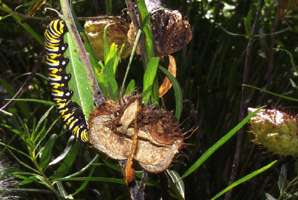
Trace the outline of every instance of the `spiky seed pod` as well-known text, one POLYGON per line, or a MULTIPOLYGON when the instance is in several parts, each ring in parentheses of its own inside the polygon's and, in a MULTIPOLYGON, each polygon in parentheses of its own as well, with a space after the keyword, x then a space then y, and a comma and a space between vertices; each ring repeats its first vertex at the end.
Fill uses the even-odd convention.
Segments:
MULTIPOLYGON (((255 137, 254 142, 262 145, 270 151, 276 154, 281 155, 293 155, 298 156, 298 126, 297 128, 298 122, 297 117, 291 115, 285 112, 275 109, 263 109, 257 113, 256 116, 252 117, 250 123, 250 129, 254 136, 255 137)), ((247 109, 251 112, 255 111, 257 109, 251 108, 247 109)))

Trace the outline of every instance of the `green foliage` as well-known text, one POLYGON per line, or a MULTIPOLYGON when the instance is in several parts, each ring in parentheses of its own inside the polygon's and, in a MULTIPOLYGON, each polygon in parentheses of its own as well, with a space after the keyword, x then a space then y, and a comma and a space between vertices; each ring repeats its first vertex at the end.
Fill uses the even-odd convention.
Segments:
POLYGON ((145 53, 146 59, 146 63, 148 64, 150 60, 150 58, 154 56, 153 36, 151 29, 150 20, 149 14, 144 0, 139 0, 137 1, 137 5, 140 15, 141 30, 142 30, 145 36, 145 49, 146 49, 145 53))
POLYGON ((148 62, 145 73, 144 72, 143 89, 143 95, 142 100, 144 104, 148 104, 152 97, 153 93, 154 85, 156 76, 159 63, 159 58, 157 57, 151 57, 148 62))
POLYGON ((198 158, 195 163, 188 168, 184 173, 182 176, 182 178, 184 178, 188 176, 197 170, 210 156, 224 144, 228 141, 229 141, 231 137, 235 135, 244 125, 248 123, 252 116, 253 117, 258 111, 257 109, 257 111, 250 113, 240 122, 233 128, 220 139, 215 143, 198 158))
POLYGON ((77 50, 78 46, 68 33, 66 33, 64 37, 65 37, 65 41, 68 45, 68 48, 64 56, 68 58, 70 62, 68 64, 66 69, 67 73, 71 74, 71 79, 69 82, 69 87, 73 92, 73 101, 77 103, 81 106, 83 112, 87 120, 89 115, 93 108, 93 101, 91 87, 88 78, 86 70, 80 58, 77 50))
POLYGON ((144 104, 152 103, 153 104, 157 104, 158 106, 158 83, 156 79, 158 64, 159 66, 159 59, 156 57, 154 57, 154 53, 153 36, 151 29, 151 25, 150 20, 149 13, 145 4, 145 0, 139 0, 136 2, 140 16, 140 21, 141 27, 140 27, 144 35, 145 51, 142 53, 146 54, 144 55, 144 59, 146 70, 144 74, 143 83, 143 91, 142 96, 143 96, 142 100, 144 104))
POLYGON ((104 62, 100 62, 101 72, 98 74, 97 79, 103 91, 105 97, 115 100, 119 99, 119 89, 118 84, 116 78, 116 72, 120 59, 121 51, 119 51, 117 46, 114 42, 110 47, 105 46, 105 51, 104 62))
POLYGON ((175 96, 175 107, 176 105, 175 112, 175 116, 179 121, 180 119, 183 107, 183 99, 182 90, 180 86, 178 81, 177 80, 172 74, 168 72, 168 70, 163 67, 160 66, 159 68, 168 78, 171 82, 172 82, 175 96))
MULTIPOLYGON (((147 10, 143 1, 137 1, 141 19, 141 32, 145 39, 146 60, 142 69, 139 59, 133 52, 128 65, 127 76, 123 74, 122 66, 126 61, 120 62, 121 48, 113 44, 104 48, 105 58, 100 62, 95 59, 89 46, 85 43, 98 82, 104 93, 105 97, 117 100, 124 94, 131 94, 138 90, 142 91, 143 101, 148 104, 161 102, 164 107, 175 109, 176 118, 181 118, 181 126, 186 132, 185 148, 166 174, 167 185, 160 176, 150 175, 147 181, 146 196, 152 199, 161 199, 160 191, 165 191, 172 199, 203 199, 220 198, 232 191, 230 200, 271 199, 288 200, 297 198, 297 158, 282 159, 283 167, 271 161, 280 158, 265 152, 262 148, 254 146, 247 135, 245 125, 251 114, 232 129, 233 125, 239 123, 240 107, 269 105, 273 106, 280 105, 297 114, 297 44, 297 18, 298 14, 293 1, 266 1, 263 6, 261 1, 169 1, 165 2, 165 7, 179 9, 191 23, 193 31, 193 42, 184 50, 175 54, 177 65, 177 78, 173 77, 165 68, 160 67, 164 61, 154 57, 153 40, 147 10), (159 75, 165 75, 173 82, 173 97, 171 92, 161 101, 157 97, 158 81, 159 75), (236 177, 232 181, 230 172, 238 164, 236 177), (123 80, 123 87, 118 88, 123 76, 128 78, 127 86, 123 80), (238 163, 234 163, 235 153, 239 149, 238 163), (199 133, 191 131, 197 127, 199 133)), ((41 63, 41 37, 48 20, 40 11, 35 17, 25 17, 34 1, 10 1, 0 4, 1 48, 0 100, 1 106, 0 113, 1 153, 17 164, 9 173, 18 179, 18 187, 25 192, 29 199, 100 199, 128 199, 127 187, 123 184, 121 167, 117 163, 100 154, 96 154, 67 135, 50 100, 45 78, 46 70, 41 63)), ((84 112, 87 117, 93 106, 91 86, 76 48, 76 41, 66 36, 66 41, 70 46, 68 56, 71 61, 67 70, 72 76, 70 86, 74 93, 74 100, 83 107, 84 112)), ((78 16, 92 16, 96 13, 108 13, 119 14, 124 7, 124 1, 73 1, 74 10, 78 16)), ((60 10, 59 5, 54 1, 48 1, 46 6, 60 10)), ((137 170, 136 175, 139 182, 142 172, 137 170)), ((55 12, 47 11, 46 16, 55 16, 55 12)))
POLYGON ((235 187, 239 185, 248 181, 254 177, 260 174, 274 166, 277 162, 277 160, 275 160, 265 166, 254 171, 245 176, 234 182, 224 189, 214 196, 211 200, 213 200, 217 199, 227 192, 231 190, 235 187))

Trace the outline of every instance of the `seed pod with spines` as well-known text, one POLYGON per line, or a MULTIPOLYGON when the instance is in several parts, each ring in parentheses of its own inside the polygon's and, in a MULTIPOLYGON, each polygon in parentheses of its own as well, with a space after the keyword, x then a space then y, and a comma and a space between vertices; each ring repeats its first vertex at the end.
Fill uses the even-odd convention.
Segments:
MULTIPOLYGON (((254 136, 255 137, 254 142, 262 145, 267 149, 272 152, 279 155, 285 155, 283 156, 289 155, 298 156, 298 121, 297 117, 282 111, 275 109, 261 109, 255 116, 251 118, 250 125, 250 129, 254 136)), ((247 109, 251 112, 255 111, 257 109, 252 108, 247 109)))

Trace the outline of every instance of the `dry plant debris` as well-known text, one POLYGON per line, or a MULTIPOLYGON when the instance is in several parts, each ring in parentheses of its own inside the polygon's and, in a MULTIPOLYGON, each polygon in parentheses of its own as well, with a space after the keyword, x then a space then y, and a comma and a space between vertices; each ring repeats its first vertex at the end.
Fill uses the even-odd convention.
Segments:
POLYGON ((89 121, 90 132, 89 139, 93 147, 111 157, 112 159, 121 160, 134 159, 145 170, 152 173, 158 173, 167 169, 172 162, 174 157, 179 151, 183 144, 183 135, 178 123, 171 112, 149 106, 140 105, 140 99, 136 96, 132 96, 130 97, 125 97, 119 102, 112 101, 110 100, 92 112, 89 121))

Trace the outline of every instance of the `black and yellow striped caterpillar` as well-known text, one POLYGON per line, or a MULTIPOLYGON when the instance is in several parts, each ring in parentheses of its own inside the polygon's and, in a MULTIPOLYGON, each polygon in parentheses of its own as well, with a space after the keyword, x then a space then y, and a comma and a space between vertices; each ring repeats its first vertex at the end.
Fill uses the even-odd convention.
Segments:
POLYGON ((68 83, 72 75, 66 73, 66 67, 70 59, 64 57, 64 53, 68 46, 64 41, 64 35, 67 30, 64 20, 57 19, 50 22, 44 34, 45 38, 45 45, 46 55, 45 60, 48 66, 48 75, 51 92, 52 99, 56 104, 60 115, 67 128, 78 138, 79 138, 84 142, 88 142, 88 131, 87 124, 84 117, 83 113, 80 107, 74 102, 71 99, 73 92, 68 89, 68 83))

